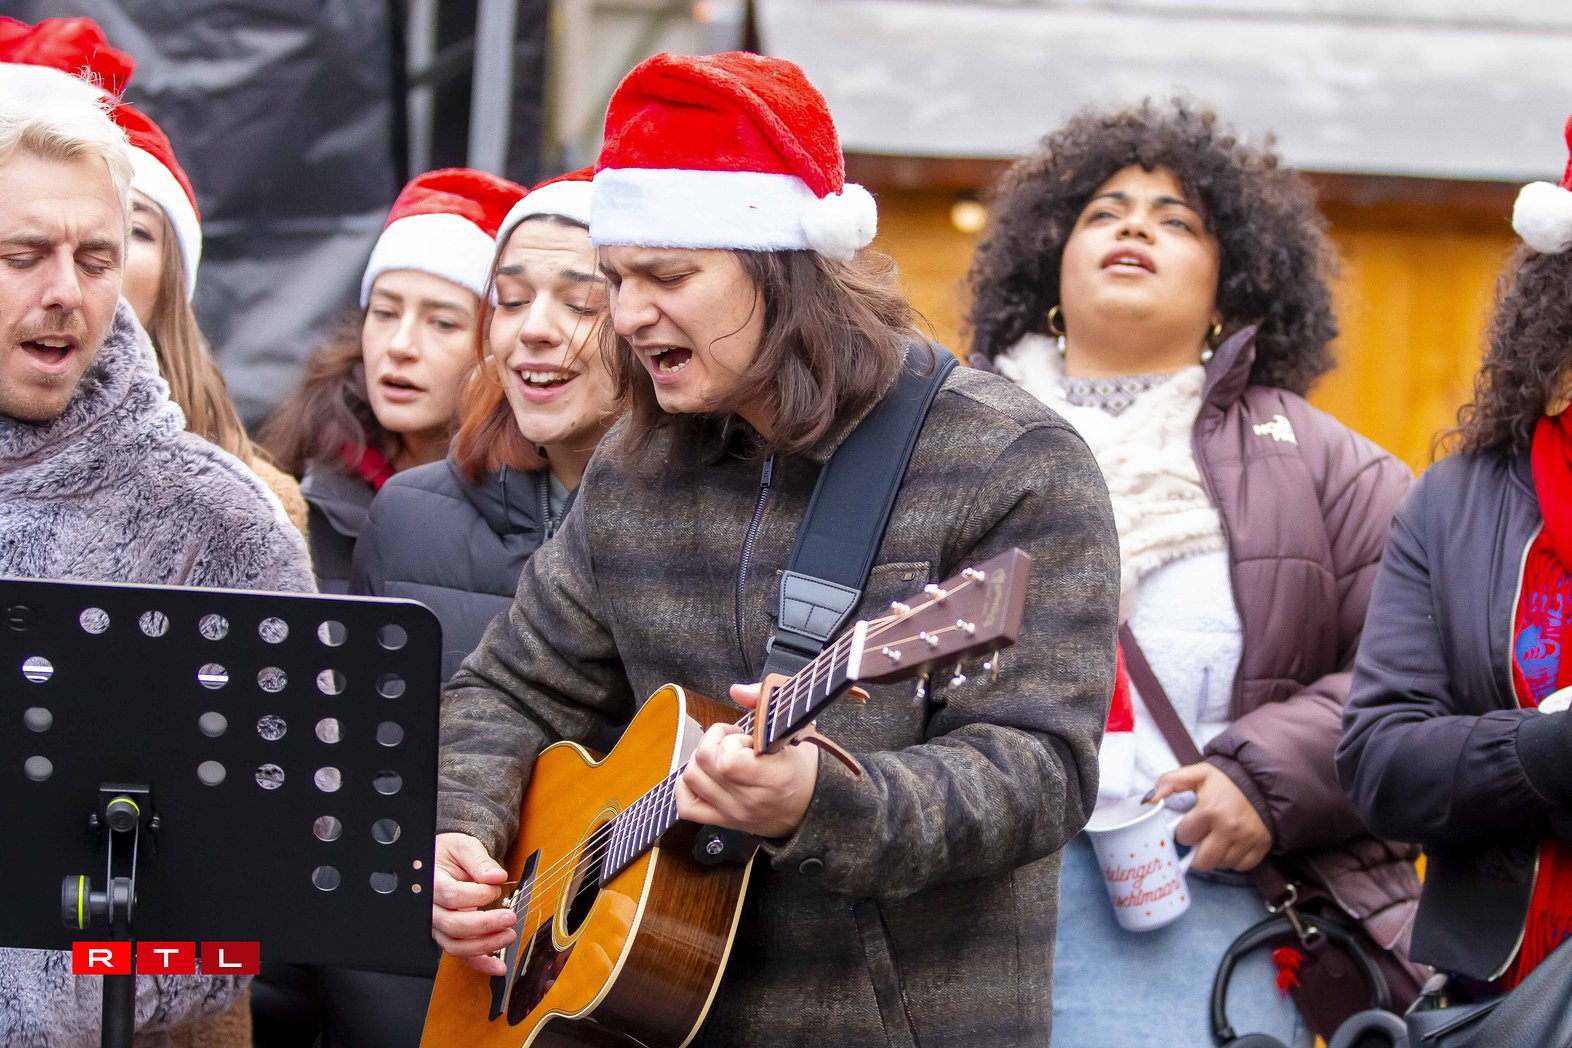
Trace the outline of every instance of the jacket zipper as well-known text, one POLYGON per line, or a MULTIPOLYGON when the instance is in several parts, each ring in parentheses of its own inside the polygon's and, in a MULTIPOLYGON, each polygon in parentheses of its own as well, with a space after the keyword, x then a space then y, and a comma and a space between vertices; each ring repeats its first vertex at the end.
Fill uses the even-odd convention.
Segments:
MULTIPOLYGON (((1205 493, 1217 512, 1228 561, 1230 592, 1240 625, 1240 658, 1235 670, 1230 690, 1230 722, 1242 717, 1242 674, 1247 636, 1245 618, 1240 611, 1241 605, 1235 568, 1236 564, 1233 551, 1228 519, 1217 497, 1208 471, 1199 431, 1201 419, 1199 413, 1192 431, 1192 452, 1205 493)), ((1202 412, 1211 405, 1203 399, 1202 412)))
MULTIPOLYGON (((1515 687, 1512 676, 1512 628, 1515 624, 1516 609, 1521 600, 1523 582, 1526 574, 1526 561, 1532 547, 1543 529, 1543 523, 1532 532, 1525 545, 1521 556, 1514 595, 1509 607, 1508 638, 1507 652, 1508 656, 1506 671, 1508 694, 1515 696, 1515 687)), ((1519 955, 1526 932, 1527 914, 1519 930, 1515 943, 1499 969, 1490 978, 1490 982, 1501 978, 1519 955)), ((1536 844, 1530 886, 1530 906, 1536 888, 1540 865, 1539 848, 1536 844)))
POLYGON ((765 459, 762 467, 758 497, 755 509, 744 539, 738 572, 734 607, 735 625, 739 647, 746 665, 751 663, 744 637, 742 601, 749 568, 753 545, 764 514, 772 482, 773 466, 773 454, 765 459))

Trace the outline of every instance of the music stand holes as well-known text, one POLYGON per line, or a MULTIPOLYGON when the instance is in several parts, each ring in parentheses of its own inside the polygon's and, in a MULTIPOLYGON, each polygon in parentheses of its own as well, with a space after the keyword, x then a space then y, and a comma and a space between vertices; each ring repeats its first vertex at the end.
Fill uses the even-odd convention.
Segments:
POLYGON ((347 630, 343 623, 335 620, 328 620, 321 623, 318 628, 317 635, 322 644, 331 647, 337 647, 343 645, 347 639, 347 630))
POLYGON ((24 772, 29 779, 35 782, 45 782, 53 775, 53 766, 51 761, 46 757, 39 755, 28 758, 24 764, 24 772))
POLYGON ((199 781, 208 786, 218 786, 225 780, 227 773, 225 766, 219 762, 211 759, 198 764, 197 773, 199 781))
POLYGON ((386 871, 375 871, 370 876, 370 886, 377 893, 386 895, 396 891, 398 884, 397 874, 386 871))
POLYGON ((331 842, 337 840, 342 834, 343 826, 340 820, 330 815, 325 815, 314 820, 313 831, 315 837, 324 842, 331 842))
POLYGON ((222 640, 227 636, 229 629, 229 622, 224 616, 216 614, 207 614, 200 619, 198 627, 200 635, 205 639, 212 641, 222 640))
POLYGON ((404 731, 399 723, 388 721, 379 723, 376 730, 376 740, 382 746, 391 748, 400 745, 404 738, 404 731))
POLYGON ((401 827, 394 819, 384 818, 374 821, 371 828, 372 837, 377 843, 385 845, 395 843, 401 834, 401 827))
POLYGON ((276 764, 266 763, 258 767, 255 775, 256 783, 265 790, 274 790, 279 788, 283 785, 285 778, 284 770, 276 764))
POLYGON ((53 719, 51 711, 42 707, 31 707, 24 711, 23 720, 25 726, 28 730, 38 733, 46 732, 52 727, 53 719))
POLYGON ((258 672, 257 680, 258 685, 264 692, 275 693, 281 692, 287 686, 287 676, 283 670, 276 667, 265 667, 258 672))
POLYGON ((412 861, 412 868, 418 871, 419 870, 423 869, 424 865, 423 860, 417 859, 412 861))
POLYGON ((315 727, 315 734, 320 741, 327 744, 338 744, 342 739, 342 732, 341 725, 337 718, 330 717, 319 720, 315 727))
POLYGON ((82 610, 78 617, 79 624, 84 631, 91 635, 99 635, 108 630, 110 623, 110 617, 105 610, 97 607, 89 607, 82 610))
POLYGON ((224 715, 216 711, 210 711, 201 715, 198 720, 198 726, 201 733, 210 738, 218 738, 225 734, 228 726, 227 719, 224 715))
POLYGON ((396 771, 385 770, 377 773, 373 783, 376 792, 385 796, 391 796, 397 794, 402 789, 402 778, 396 771))
POLYGON ((314 774, 313 780, 317 788, 322 792, 329 793, 337 792, 342 787, 342 772, 336 767, 327 766, 318 769, 314 774))
POLYGON ((316 867, 312 874, 312 882, 315 887, 325 892, 334 891, 341 883, 341 875, 335 867, 324 865, 316 867))
POLYGON ((286 640, 289 634, 288 624, 282 619, 270 616, 260 621, 258 628, 259 637, 267 644, 279 644, 286 640))
POLYGON ((41 656, 33 656, 25 659, 21 665, 21 671, 25 679, 33 683, 47 683, 52 677, 54 673, 54 668, 50 660, 41 656))
POLYGON ((388 624, 379 628, 377 632, 378 643, 385 649, 391 651, 399 650, 404 647, 408 639, 407 633, 402 627, 395 624, 388 624))
POLYGON ((334 696, 342 693, 347 685, 347 681, 343 673, 335 669, 325 669, 316 676, 316 686, 323 695, 334 696))
POLYGON ((225 686, 229 681, 229 676, 225 667, 216 663, 208 663, 203 665, 198 669, 197 678, 200 684, 211 690, 216 690, 225 686))
POLYGON ((158 638, 164 636, 168 631, 170 623, 166 614, 156 610, 144 611, 139 617, 138 622, 139 627, 144 634, 150 638, 158 638))
POLYGON ((412 884, 410 889, 413 894, 420 894, 422 890, 422 885, 417 882, 412 884))
POLYGON ((378 694, 386 698, 393 699, 399 698, 405 693, 406 683, 402 677, 395 673, 387 673, 378 678, 376 686, 378 694))
POLYGON ((281 740, 287 732, 287 722, 275 714, 266 714, 259 718, 256 726, 259 736, 266 741, 273 742, 281 740))

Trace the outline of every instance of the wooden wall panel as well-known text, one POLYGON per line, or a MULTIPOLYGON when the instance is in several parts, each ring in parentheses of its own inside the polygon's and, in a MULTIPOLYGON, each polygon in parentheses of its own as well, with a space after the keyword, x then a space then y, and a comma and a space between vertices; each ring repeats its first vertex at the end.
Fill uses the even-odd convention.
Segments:
MULTIPOLYGON (((1311 401, 1397 454, 1417 470, 1429 462, 1432 436, 1452 424, 1458 407, 1468 397, 1497 276, 1514 245, 1505 214, 1485 221, 1472 210, 1391 202, 1367 206, 1329 205, 1326 209, 1343 263, 1336 290, 1341 336, 1335 348, 1340 364, 1314 391, 1311 401)), ((880 234, 877 246, 897 259, 906 291, 939 340, 962 354, 966 349, 961 330, 966 304, 964 277, 977 237, 958 233, 948 218, 955 191, 944 189, 880 189, 880 234)))

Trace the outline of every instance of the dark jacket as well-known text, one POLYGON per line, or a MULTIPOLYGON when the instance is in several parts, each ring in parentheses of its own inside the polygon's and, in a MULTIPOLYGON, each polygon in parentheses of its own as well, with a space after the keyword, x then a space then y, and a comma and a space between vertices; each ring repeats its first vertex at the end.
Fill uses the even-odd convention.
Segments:
POLYGON ((365 480, 329 463, 309 461, 304 468, 300 489, 308 505, 308 537, 313 570, 319 590, 324 593, 348 593, 355 544, 364 526, 375 491, 365 480))
MULTIPOLYGON (((1088 448, 1065 422, 1004 380, 963 368, 949 375, 928 416, 858 612, 865 616, 969 565, 1018 545, 1034 557, 1020 642, 1005 653, 998 683, 935 684, 924 702, 909 683, 872 687, 867 706, 840 702, 817 719, 820 729, 861 757, 866 774, 855 779, 834 759, 820 758, 816 790, 797 833, 760 856, 729 965, 700 1041, 712 1045, 1035 1046, 1048 1041, 1059 849, 1082 827, 1095 801, 1096 751, 1112 685, 1117 593, 1117 541, 1105 487, 1088 448)), ((528 562, 509 616, 496 620, 444 693, 438 829, 473 833, 496 854, 512 838, 528 770, 544 745, 627 720, 640 699, 670 680, 724 700, 731 682, 758 680, 783 570, 818 471, 831 448, 776 460, 743 576, 743 546, 761 496, 761 464, 718 446, 705 464, 672 457, 646 480, 621 464, 625 421, 604 438, 560 534, 528 562)))
POLYGON ((1245 329, 1220 346, 1210 364, 1193 440, 1196 462, 1222 520, 1243 636, 1229 727, 1205 746, 1206 759, 1224 771, 1249 799, 1273 834, 1273 853, 1291 856, 1385 947, 1398 941, 1409 925, 1418 888, 1410 850, 1372 839, 1338 782, 1333 756, 1372 587, 1393 511, 1412 481, 1406 465, 1291 392, 1248 384, 1254 357, 1253 329, 1245 329))
POLYGON ((1536 867, 1538 842, 1572 807, 1572 713, 1545 714, 1520 708, 1512 684, 1513 631, 1525 555, 1542 524, 1527 455, 1454 455, 1430 467, 1396 515, 1375 591, 1337 757, 1342 780, 1371 828, 1387 836, 1424 844, 1428 868, 1412 947, 1415 958, 1480 979, 1496 977, 1512 961, 1520 944, 1536 867))
POLYGON ((471 484, 447 460, 402 471, 389 480, 371 503, 367 520, 354 547, 350 592, 419 600, 436 612, 442 627, 442 675, 447 680, 479 642, 486 625, 511 604, 523 565, 545 539, 543 501, 547 486, 545 472, 502 471, 485 475, 479 484, 471 484))

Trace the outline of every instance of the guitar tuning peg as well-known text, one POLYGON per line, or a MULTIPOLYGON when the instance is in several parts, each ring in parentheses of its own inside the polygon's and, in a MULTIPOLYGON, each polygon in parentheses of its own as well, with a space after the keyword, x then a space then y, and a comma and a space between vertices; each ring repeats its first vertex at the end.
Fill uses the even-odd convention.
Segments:
POLYGON ((929 683, 929 673, 923 672, 917 679, 915 694, 915 700, 918 702, 923 702, 927 699, 929 683))
POLYGON ((952 675, 949 682, 949 687, 956 688, 963 686, 969 680, 962 670, 962 664, 958 661, 955 665, 952 671, 952 675))
POLYGON ((1000 652, 996 650, 988 655, 981 664, 981 669, 988 675, 987 682, 991 684, 997 683, 999 674, 999 664, 1001 657, 1000 652))

